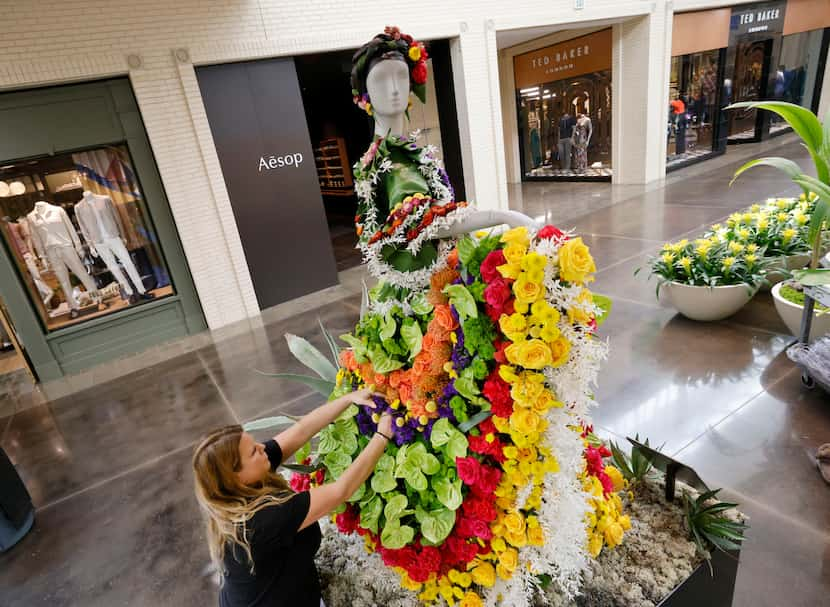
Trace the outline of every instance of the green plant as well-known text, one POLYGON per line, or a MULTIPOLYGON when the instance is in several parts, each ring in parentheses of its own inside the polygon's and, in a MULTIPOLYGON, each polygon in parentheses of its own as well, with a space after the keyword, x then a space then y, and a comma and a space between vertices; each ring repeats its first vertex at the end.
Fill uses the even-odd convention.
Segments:
POLYGON ((726 511, 736 508, 737 504, 717 501, 716 496, 722 489, 716 489, 700 494, 695 500, 685 491, 683 495, 683 504, 686 524, 691 538, 694 542, 699 552, 705 557, 711 573, 713 573, 711 562, 711 550, 716 549, 726 552, 730 550, 739 550, 742 542, 745 538, 744 532, 749 527, 746 523, 730 519, 722 514, 726 511))
MULTIPOLYGON (((793 287, 787 284, 783 284, 778 294, 786 300, 799 306, 804 306, 805 302, 805 295, 803 291, 800 291, 793 287)), ((830 309, 820 304, 816 303, 814 308, 816 312, 827 313, 830 309)))
MULTIPOLYGON (((616 468, 618 468, 625 478, 631 482, 642 482, 653 468, 653 460, 642 452, 638 447, 633 446, 631 450, 631 456, 627 455, 615 442, 611 441, 609 443, 612 454, 612 460, 616 468)), ((648 439, 645 439, 642 444, 650 448, 648 439)), ((639 441, 639 436, 635 436, 635 440, 639 441)))
POLYGON ((816 177, 804 173, 799 165, 793 161, 782 157, 767 157, 753 160, 746 163, 737 170, 730 185, 743 173, 750 168, 763 165, 774 167, 788 175, 792 181, 798 185, 808 198, 813 191, 818 197, 809 222, 808 241, 812 247, 810 270, 795 273, 800 281, 809 280, 813 284, 830 284, 830 269, 818 269, 822 245, 822 232, 830 216, 830 112, 822 123, 814 113, 807 109, 791 103, 776 101, 764 101, 762 102, 741 102, 730 105, 725 109, 753 108, 774 112, 783 118, 801 138, 813 161, 816 171, 816 177))

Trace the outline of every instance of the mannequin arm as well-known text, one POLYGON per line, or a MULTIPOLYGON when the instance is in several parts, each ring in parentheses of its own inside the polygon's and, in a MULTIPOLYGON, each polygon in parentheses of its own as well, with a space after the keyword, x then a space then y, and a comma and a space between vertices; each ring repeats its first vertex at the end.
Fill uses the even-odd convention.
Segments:
POLYGON ((46 254, 45 248, 41 240, 37 227, 33 223, 30 232, 32 241, 35 249, 39 257, 44 264, 45 267, 48 267, 48 260, 46 254))
POLYGON ((439 231, 436 238, 444 238, 466 234, 478 230, 497 226, 502 224, 506 224, 512 228, 514 227, 525 226, 531 229, 537 229, 540 227, 536 221, 529 217, 521 213, 514 211, 483 210, 474 212, 470 216, 446 229, 439 231))
POLYGON ((106 206, 113 219, 115 223, 118 228, 121 239, 126 243, 127 240, 126 235, 126 231, 120 215, 117 209, 116 209, 114 201, 110 197, 106 197, 107 202, 106 206))
POLYGON ((82 244, 74 227, 74 226, 65 211, 62 208, 60 211, 61 218, 68 232, 76 250, 80 253, 82 250, 82 244))
POLYGON ((75 213, 82 236, 90 248, 90 252, 97 257, 97 252, 96 252, 85 221, 83 209, 80 208, 80 203, 75 206, 75 213))

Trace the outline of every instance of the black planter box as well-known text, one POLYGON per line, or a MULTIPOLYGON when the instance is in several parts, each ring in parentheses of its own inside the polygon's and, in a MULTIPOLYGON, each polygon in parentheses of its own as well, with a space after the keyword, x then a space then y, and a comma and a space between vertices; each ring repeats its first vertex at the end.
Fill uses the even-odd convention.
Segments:
POLYGON ((665 598, 659 603, 658 607, 699 607, 704 604, 708 607, 731 607, 732 603, 739 562, 739 551, 726 553, 717 550, 712 553, 712 573, 705 561, 684 581, 680 584, 665 598))

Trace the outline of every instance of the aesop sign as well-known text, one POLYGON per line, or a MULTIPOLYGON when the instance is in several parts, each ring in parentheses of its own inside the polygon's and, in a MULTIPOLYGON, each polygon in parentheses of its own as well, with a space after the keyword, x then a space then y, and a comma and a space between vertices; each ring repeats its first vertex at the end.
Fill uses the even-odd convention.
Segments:
POLYGON ((336 267, 322 200, 315 163, 306 161, 313 155, 293 59, 268 60, 202 67, 197 69, 198 80, 238 229, 260 307, 265 308, 335 284, 337 280, 336 267), (303 267, 299 272, 298 259, 303 267))

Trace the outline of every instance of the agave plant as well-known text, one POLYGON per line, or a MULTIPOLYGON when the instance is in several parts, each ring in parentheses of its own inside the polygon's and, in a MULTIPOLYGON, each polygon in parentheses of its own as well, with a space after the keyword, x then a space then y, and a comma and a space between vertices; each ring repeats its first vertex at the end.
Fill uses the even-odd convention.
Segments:
MULTIPOLYGON (((261 375, 295 381, 305 384, 326 398, 335 396, 338 369, 339 347, 333 337, 318 318, 321 331, 329 348, 333 361, 329 359, 306 339, 292 334, 286 334, 286 340, 290 351, 298 360, 316 374, 316 376, 290 373, 272 373, 256 370, 261 375)), ((298 420, 292 416, 282 415, 253 420, 243 424, 244 431, 264 430, 292 423, 298 420)), ((284 464, 286 468, 305 473, 312 472, 319 468, 321 464, 316 461, 309 466, 301 464, 304 460, 312 455, 312 451, 310 442, 298 450, 295 457, 298 464, 284 464)))
MULTIPOLYGON (((612 454, 612 460, 614 464, 620 471, 625 478, 631 482, 642 482, 653 468, 653 460, 645 454, 636 446, 632 446, 630 458, 616 443, 612 441, 609 443, 612 454)), ((647 438, 643 443, 647 447, 651 447, 647 438)), ((634 438, 639 442, 639 435, 634 438)))
POLYGON ((816 177, 806 174, 796 162, 782 157, 764 157, 747 162, 736 171, 730 185, 743 173, 752 167, 764 165, 773 167, 783 172, 809 196, 813 191, 818 197, 809 225, 808 240, 812 250, 809 270, 792 273, 804 285, 813 286, 830 284, 830 269, 818 269, 822 243, 822 231, 830 218, 830 111, 822 123, 814 113, 807 109, 791 103, 778 101, 763 101, 761 102, 742 102, 729 105, 724 109, 755 108, 774 112, 784 119, 801 138, 813 161, 816 171, 816 177))
POLYGON ((684 492, 683 501, 686 525, 690 535, 700 553, 705 557, 711 573, 713 573, 711 561, 711 550, 716 549, 726 552, 732 550, 739 550, 745 537, 744 533, 748 527, 746 523, 728 518, 722 513, 737 507, 737 504, 717 501, 716 497, 721 489, 716 489, 701 494, 695 499, 684 492))

